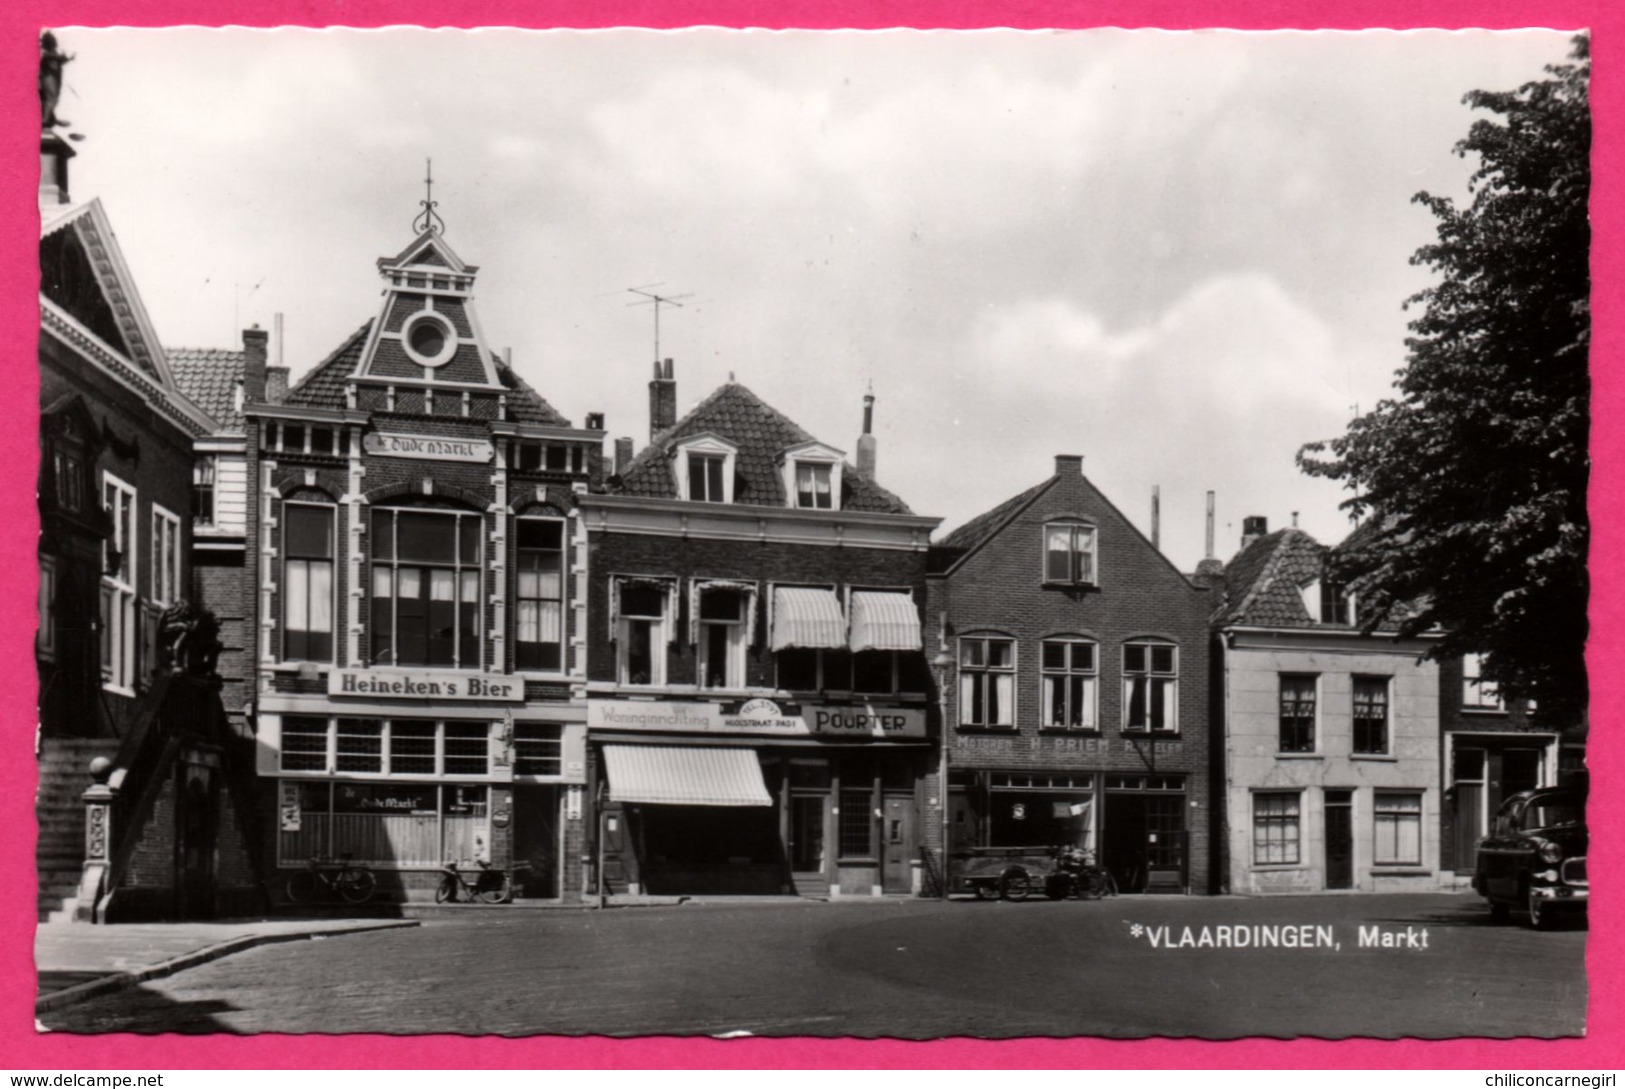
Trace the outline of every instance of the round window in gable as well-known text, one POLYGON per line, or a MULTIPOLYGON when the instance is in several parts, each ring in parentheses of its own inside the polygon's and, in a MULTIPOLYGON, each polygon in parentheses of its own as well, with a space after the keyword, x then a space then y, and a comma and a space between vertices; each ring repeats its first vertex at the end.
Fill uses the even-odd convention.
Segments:
POLYGON ((454 332, 443 317, 431 311, 421 311, 409 318, 403 329, 402 342, 408 355, 417 363, 426 367, 437 367, 447 362, 455 350, 457 343, 454 332))

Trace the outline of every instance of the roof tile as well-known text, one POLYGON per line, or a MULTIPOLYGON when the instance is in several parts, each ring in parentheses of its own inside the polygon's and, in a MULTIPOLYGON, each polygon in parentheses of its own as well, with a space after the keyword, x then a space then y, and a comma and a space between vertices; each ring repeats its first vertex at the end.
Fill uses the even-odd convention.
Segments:
POLYGON ((244 352, 238 349, 191 348, 168 348, 165 353, 174 380, 180 392, 210 414, 222 432, 240 433, 245 430, 239 399, 239 386, 244 370, 244 352))

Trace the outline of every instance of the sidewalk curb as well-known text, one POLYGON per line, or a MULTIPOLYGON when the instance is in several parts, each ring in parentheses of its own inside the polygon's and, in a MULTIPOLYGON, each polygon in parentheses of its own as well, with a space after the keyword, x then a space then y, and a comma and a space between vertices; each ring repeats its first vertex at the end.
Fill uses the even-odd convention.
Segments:
POLYGON ((421 926, 419 920, 382 920, 376 923, 358 926, 336 927, 284 933, 250 934, 224 941, 133 970, 117 972, 38 997, 34 1008, 37 1015, 131 987, 148 980, 159 978, 257 946, 389 929, 421 926))

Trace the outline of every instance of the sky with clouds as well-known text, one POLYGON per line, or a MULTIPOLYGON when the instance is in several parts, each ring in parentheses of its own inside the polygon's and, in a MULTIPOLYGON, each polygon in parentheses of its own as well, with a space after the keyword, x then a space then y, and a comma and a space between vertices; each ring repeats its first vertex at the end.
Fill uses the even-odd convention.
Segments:
POLYGON ((1404 356, 1405 298, 1429 282, 1408 257, 1432 237, 1432 217, 1410 199, 1419 190, 1464 197, 1471 166, 1451 151, 1475 116, 1460 103, 1470 88, 1512 89, 1566 56, 1567 33, 922 32, 64 30, 58 35, 73 61, 59 111, 81 133, 73 196, 102 198, 161 339, 169 346, 235 346, 240 328, 285 314, 285 358, 296 379, 375 313, 380 285, 374 261, 409 242, 429 157, 448 243, 481 271, 476 300, 487 337, 545 397, 579 424, 587 411, 607 412, 609 433, 645 441, 654 315, 628 287, 684 297, 660 313, 660 355, 675 358, 680 410, 733 376, 827 443, 854 451, 865 386, 877 394, 878 478, 920 513, 942 516, 945 531, 1051 474, 1054 453, 1085 454, 1085 473, 1147 533, 1152 487, 1161 487, 1163 550, 1186 571, 1203 555, 1204 492, 1217 492, 1218 556, 1232 554, 1244 514, 1299 524, 1330 544, 1349 530, 1337 486, 1299 474, 1292 455, 1387 394, 1404 356))

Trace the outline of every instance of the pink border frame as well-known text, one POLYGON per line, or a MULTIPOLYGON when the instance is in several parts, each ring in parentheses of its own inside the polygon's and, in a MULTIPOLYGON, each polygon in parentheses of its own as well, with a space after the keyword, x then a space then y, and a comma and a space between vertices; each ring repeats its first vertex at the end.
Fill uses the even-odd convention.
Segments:
POLYGON ((1625 384, 1611 369, 1593 365, 1593 717, 1600 725, 1591 747, 1594 872, 1600 874, 1588 953, 1591 989, 1588 1037, 1565 1041, 1246 1041, 948 1040, 927 1043, 806 1039, 766 1040, 426 1037, 179 1037, 40 1035, 32 1028, 34 770, 25 753, 34 729, 33 627, 36 431, 37 227, 33 73, 38 28, 71 25, 425 25, 844 27, 1230 27, 1239 29, 1404 27, 1589 28, 1593 31, 1594 175, 1594 361, 1619 357, 1622 301, 1616 286, 1625 276, 1621 242, 1625 210, 1615 190, 1621 158, 1620 117, 1625 106, 1613 61, 1624 59, 1625 8, 1600 0, 1142 0, 1098 0, 1090 5, 974 0, 934 5, 915 0, 791 0, 774 4, 728 0, 591 4, 576 0, 466 0, 454 6, 421 0, 14 0, 0 12, 1 115, 8 138, 0 155, 4 215, 0 217, 0 341, 15 384, 4 397, 16 411, 0 417, 0 463, 13 466, 0 490, 0 524, 17 527, 0 537, 0 672, 5 681, 4 733, 8 758, 0 763, 0 855, 15 878, 0 891, 0 967, 10 984, 0 996, 0 1068, 27 1070, 270 1068, 650 1068, 946 1068, 950 1067, 1599 1069, 1625 1067, 1625 997, 1607 965, 1622 962, 1619 832, 1625 823, 1616 779, 1621 753, 1606 724, 1625 703, 1625 672, 1602 665, 1624 630, 1615 564, 1625 561, 1619 468, 1622 440, 1608 425, 1625 414, 1625 384))

